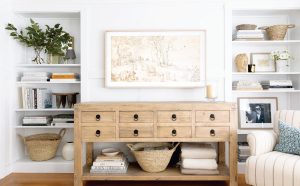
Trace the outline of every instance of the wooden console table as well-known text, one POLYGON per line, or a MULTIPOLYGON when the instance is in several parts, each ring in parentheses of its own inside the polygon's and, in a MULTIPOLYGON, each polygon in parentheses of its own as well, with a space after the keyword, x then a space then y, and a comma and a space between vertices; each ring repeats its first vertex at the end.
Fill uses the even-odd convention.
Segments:
POLYGON ((74 186, 82 186, 85 181, 94 180, 169 180, 192 181, 226 180, 230 182, 230 186, 237 186, 237 117, 235 104, 229 103, 183 102, 162 102, 150 103, 83 103, 75 105, 75 127, 74 131, 75 151, 74 186), (89 170, 93 160, 93 142, 218 142, 218 152, 219 150, 218 162, 220 174, 216 175, 183 175, 178 168, 167 168, 164 172, 156 173, 148 173, 144 171, 136 165, 130 165, 126 174, 90 174, 89 170), (229 142, 229 168, 225 164, 225 142, 229 142))

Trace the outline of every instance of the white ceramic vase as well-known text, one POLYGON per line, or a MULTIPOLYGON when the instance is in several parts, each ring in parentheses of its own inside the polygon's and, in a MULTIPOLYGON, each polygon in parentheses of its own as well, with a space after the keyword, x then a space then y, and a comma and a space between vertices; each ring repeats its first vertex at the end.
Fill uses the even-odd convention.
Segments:
POLYGON ((290 72, 290 61, 288 60, 277 60, 276 63, 276 72, 290 72))
POLYGON ((72 142, 67 142, 63 147, 62 151, 62 155, 64 159, 70 161, 74 159, 74 143, 72 142))

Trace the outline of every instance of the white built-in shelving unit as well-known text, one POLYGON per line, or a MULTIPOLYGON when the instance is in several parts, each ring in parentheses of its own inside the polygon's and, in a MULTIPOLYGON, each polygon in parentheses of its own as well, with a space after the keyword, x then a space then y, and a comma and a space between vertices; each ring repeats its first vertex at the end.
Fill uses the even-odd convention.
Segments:
MULTIPOLYGON (((300 109, 300 102, 298 101, 300 98, 300 24, 300 7, 288 7, 290 8, 271 6, 273 7, 257 7, 247 8, 241 6, 241 7, 230 7, 227 23, 231 25, 225 26, 231 31, 228 31, 226 40, 228 44, 226 49, 227 55, 227 65, 230 67, 227 73, 232 75, 227 76, 228 78, 227 89, 230 97, 233 102, 237 102, 238 97, 277 97, 278 101, 278 110, 287 109, 300 109), (275 50, 289 50, 295 59, 291 63, 291 72, 257 72, 253 73, 243 72, 237 72, 234 62, 235 56, 240 53, 246 53, 250 64, 250 53, 268 53, 275 50), (285 39, 284 40, 242 41, 232 41, 231 36, 235 31, 235 27, 240 24, 256 24, 258 27, 263 26, 269 26, 279 24, 295 24, 296 28, 289 29, 285 39), (231 85, 233 81, 244 80, 249 80, 249 79, 258 81, 277 80, 292 80, 293 82, 294 90, 248 90, 232 90, 231 85)), ((238 129, 238 137, 239 141, 246 141, 246 135, 253 131, 264 130, 271 130, 269 129, 238 129)), ((245 163, 238 163, 239 172, 243 173, 245 169, 245 163)))
MULTIPOLYGON (((15 52, 16 51, 13 57, 15 73, 15 85, 13 91, 16 97, 15 101, 13 115, 14 124, 12 127, 13 133, 15 137, 13 154, 15 154, 15 163, 13 167, 13 172, 73 172, 73 161, 67 161, 62 158, 61 155, 62 146, 68 141, 73 141, 73 126, 22 126, 22 118, 25 116, 41 116, 46 115, 69 114, 74 113, 74 108, 57 108, 55 98, 55 96, 52 96, 52 108, 40 109, 24 109, 22 105, 22 96, 21 91, 22 87, 41 88, 46 88, 53 92, 65 93, 74 92, 78 92, 77 98, 77 102, 81 102, 81 81, 72 82, 68 81, 54 82, 28 82, 20 81, 23 72, 32 72, 32 71, 53 73, 58 72, 72 72, 81 75, 81 15, 80 11, 46 12, 24 11, 15 11, 12 23, 18 28, 23 28, 29 24, 31 18, 40 24, 40 26, 47 25, 53 26, 54 24, 59 23, 64 29, 74 37, 74 46, 76 57, 75 64, 32 64, 31 59, 34 55, 32 49, 22 46, 16 41, 12 41, 15 52), (55 158, 47 161, 37 162, 31 161, 27 153, 23 142, 20 136, 27 136, 32 134, 45 133, 58 133, 61 128, 66 128, 67 131, 60 144, 55 158)), ((43 57, 46 61, 46 56, 43 57)))

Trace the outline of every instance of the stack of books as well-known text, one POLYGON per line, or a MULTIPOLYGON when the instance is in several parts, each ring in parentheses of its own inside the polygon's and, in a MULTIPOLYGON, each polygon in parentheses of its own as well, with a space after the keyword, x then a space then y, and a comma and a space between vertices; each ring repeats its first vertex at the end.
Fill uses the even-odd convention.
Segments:
POLYGON ((50 91, 46 88, 34 88, 22 87, 22 98, 23 108, 26 109, 39 109, 52 108, 52 95, 50 91))
POLYGON ((52 73, 51 77, 50 82, 74 82, 78 81, 78 75, 75 73, 52 73))
POLYGON ((238 161, 241 162, 246 162, 247 159, 250 155, 250 148, 247 142, 238 142, 238 161))
POLYGON ((114 156, 109 156, 101 155, 97 156, 96 160, 94 161, 92 166, 91 167, 90 173, 102 173, 119 174, 126 173, 128 168, 128 162, 126 158, 123 153, 119 153, 118 155, 114 156))
POLYGON ((25 116, 23 119, 22 127, 23 126, 49 126, 51 122, 52 118, 51 116, 25 116))
POLYGON ((241 41, 247 40, 245 41, 249 40, 251 41, 252 40, 264 40, 264 31, 262 30, 238 30, 233 36, 233 40, 243 40, 241 41))
POLYGON ((48 81, 49 77, 49 73, 47 72, 23 72, 23 76, 21 77, 21 81, 48 81))
POLYGON ((233 81, 232 84, 232 89, 235 90, 251 90, 249 91, 254 90, 263 90, 261 83, 257 81, 233 81))
POLYGON ((294 90, 293 84, 291 80, 270 80, 269 85, 269 90, 294 90))
POLYGON ((51 126, 61 126, 59 127, 73 126, 74 124, 74 115, 72 114, 61 114, 53 116, 53 120, 52 121, 51 126))

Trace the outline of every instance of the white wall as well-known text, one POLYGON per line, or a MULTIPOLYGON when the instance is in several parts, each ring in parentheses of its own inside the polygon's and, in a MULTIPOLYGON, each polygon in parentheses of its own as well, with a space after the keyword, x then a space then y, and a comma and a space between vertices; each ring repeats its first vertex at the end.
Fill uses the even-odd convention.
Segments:
POLYGON ((10 171, 9 167, 10 161, 10 129, 9 124, 10 120, 8 116, 9 114, 9 109, 10 105, 8 97, 9 97, 9 91, 7 91, 9 86, 9 81, 7 80, 9 76, 9 67, 11 62, 8 55, 6 55, 9 51, 9 42, 8 36, 3 26, 7 23, 10 15, 10 5, 9 0, 5 1, 1 1, 0 4, 0 26, 1 24, 0 31, 0 67, 1 71, 0 76, 1 93, 0 94, 0 106, 1 104, 0 111, 0 179, 7 175, 10 171))

